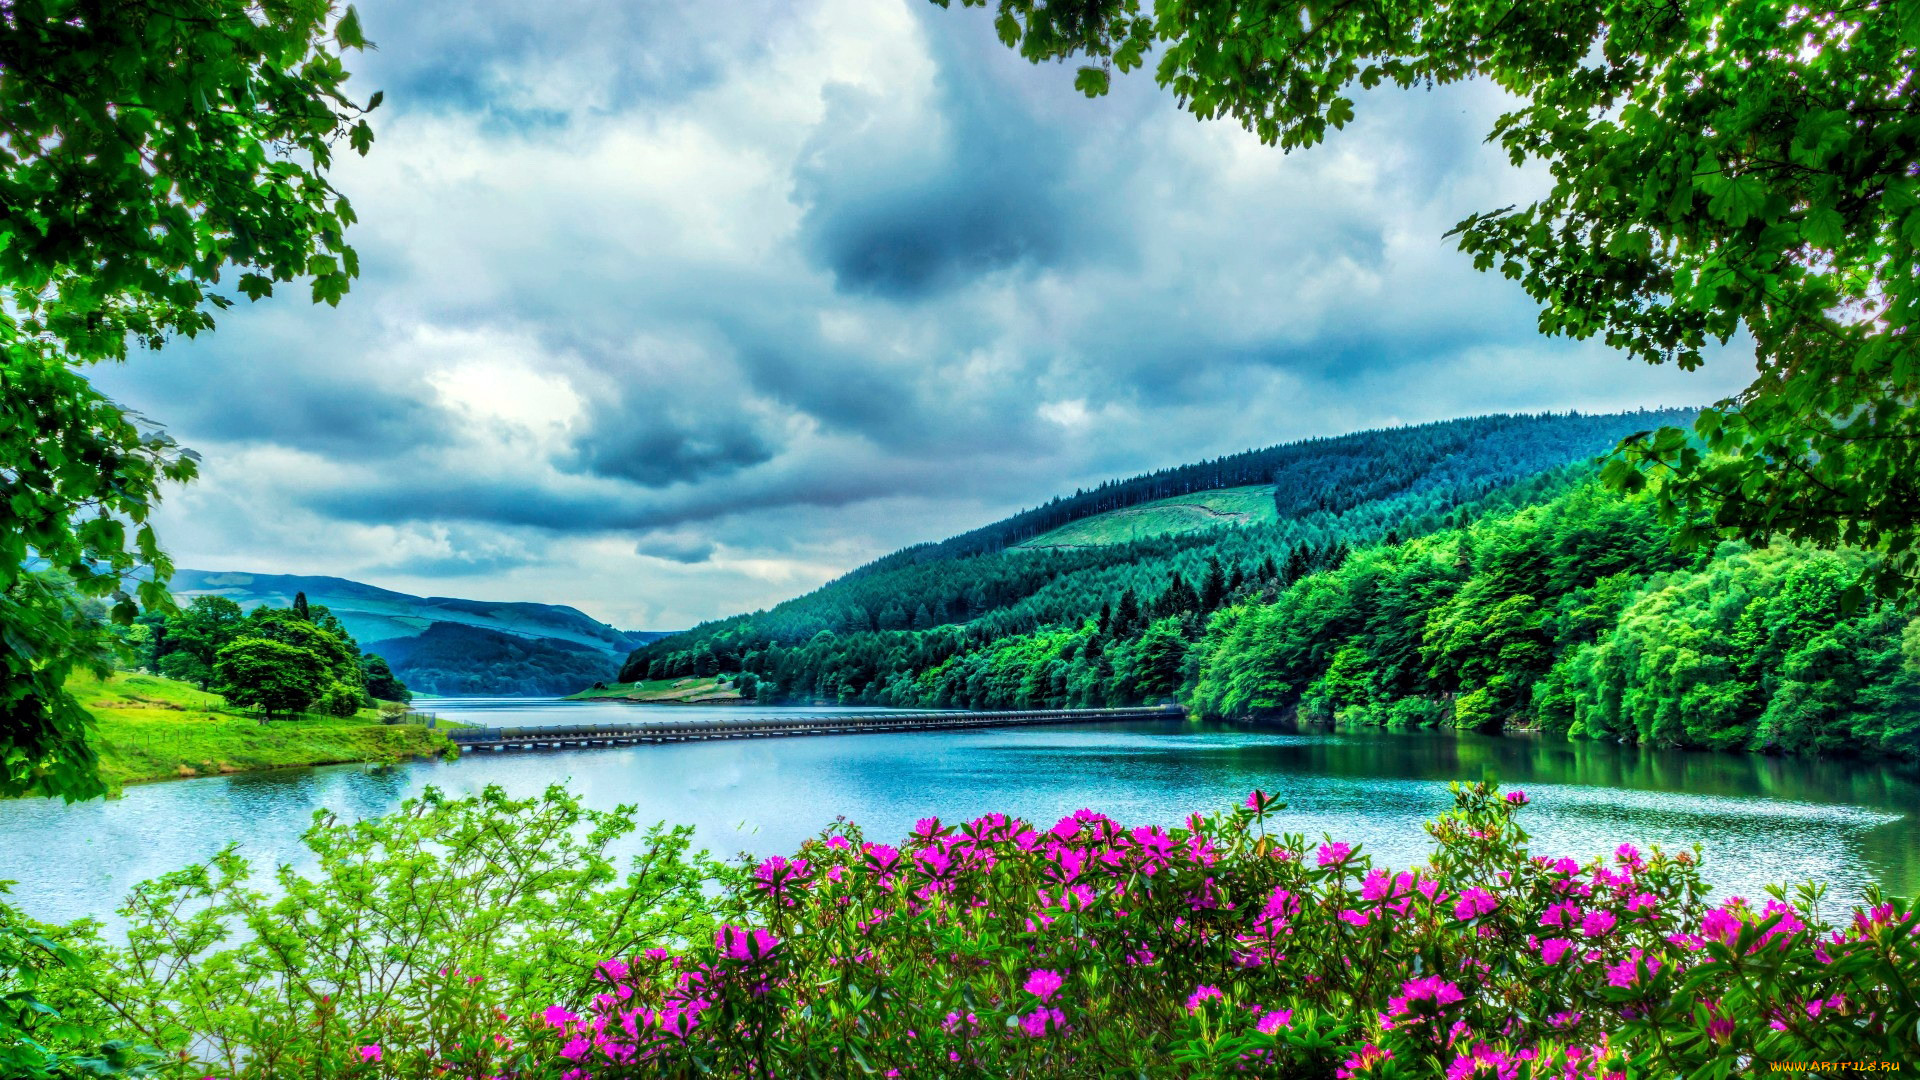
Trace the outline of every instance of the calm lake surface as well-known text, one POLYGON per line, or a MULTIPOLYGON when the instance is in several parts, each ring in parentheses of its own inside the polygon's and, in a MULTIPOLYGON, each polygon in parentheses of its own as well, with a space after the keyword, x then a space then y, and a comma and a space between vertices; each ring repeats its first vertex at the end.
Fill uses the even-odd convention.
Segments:
MULTIPOLYGON (((1131 824, 1174 824, 1190 811, 1229 806, 1257 786, 1287 800, 1283 829, 1362 842, 1378 864, 1405 865, 1423 858, 1429 846, 1419 825, 1448 806, 1447 780, 1487 778, 1527 790, 1534 801, 1525 818, 1537 853, 1588 856, 1627 842, 1678 849, 1699 840, 1705 847, 1708 877, 1725 891, 1757 897, 1765 883, 1819 879, 1848 901, 1873 881, 1906 895, 1920 890, 1920 776, 1907 769, 1870 764, 1642 750, 1610 744, 1439 733, 1358 732, 1293 734, 1249 727, 1158 721, 943 732, 713 742, 539 753, 475 753, 457 762, 287 770, 136 786, 118 800, 71 806, 47 799, 0 802, 0 879, 15 879, 13 901, 39 918, 58 921, 110 912, 132 884, 209 855, 231 840, 254 856, 260 878, 269 864, 306 862, 298 839, 318 808, 350 818, 381 814, 428 785, 463 793, 494 783, 521 795, 563 782, 595 806, 637 803, 642 820, 690 823, 715 852, 783 853, 842 814, 866 827, 869 837, 894 839, 930 813, 953 822, 996 809, 1046 824, 1080 807, 1093 807, 1131 824)), ((448 699, 422 704, 445 719, 492 726, 696 717, 695 707, 552 701, 448 699)), ((699 712, 766 716, 782 709, 717 707, 699 712)))

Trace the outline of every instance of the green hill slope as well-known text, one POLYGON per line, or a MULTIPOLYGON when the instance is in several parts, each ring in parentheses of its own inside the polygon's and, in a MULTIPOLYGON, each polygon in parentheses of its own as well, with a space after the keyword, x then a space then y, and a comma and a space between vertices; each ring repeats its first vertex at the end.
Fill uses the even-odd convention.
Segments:
POLYGON ((568 693, 614 675, 628 651, 664 636, 663 632, 620 631, 570 606, 415 596, 337 577, 181 569, 173 577, 170 590, 184 602, 201 595, 224 596, 247 610, 259 605, 288 606, 296 593, 305 592, 310 603, 327 606, 367 651, 385 657, 413 691, 432 694, 538 695, 568 693))
MULTIPOLYGON (((1132 596, 1134 605, 1163 594, 1176 578, 1197 594, 1219 567, 1213 604, 1273 592, 1309 570, 1335 560, 1354 546, 1430 532, 1470 516, 1543 498, 1574 481, 1563 470, 1603 454, 1627 434, 1687 419, 1685 411, 1603 415, 1488 416, 1310 440, 1251 451, 1099 485, 945 541, 908 547, 773 609, 712 622, 635 651, 619 674, 622 682, 736 670, 776 649, 792 650, 824 631, 843 636, 965 628, 915 645, 929 666, 965 647, 951 641, 984 642, 1086 620, 1132 596)), ((884 680, 876 662, 861 657, 782 682, 769 687, 775 694, 867 701, 884 698, 884 680)))

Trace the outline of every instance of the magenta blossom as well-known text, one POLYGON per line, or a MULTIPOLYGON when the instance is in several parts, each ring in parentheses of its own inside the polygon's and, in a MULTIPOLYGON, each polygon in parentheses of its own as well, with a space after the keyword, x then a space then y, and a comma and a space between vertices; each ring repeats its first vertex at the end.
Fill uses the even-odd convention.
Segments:
POLYGON ((1650 977, 1658 972, 1661 966, 1660 959, 1645 954, 1643 950, 1634 948, 1629 957, 1607 968, 1609 986, 1630 987, 1640 984, 1640 968, 1643 963, 1646 973, 1650 977))
POLYGON ((1256 1024, 1256 1030, 1262 1034, 1273 1035, 1283 1028, 1290 1028, 1293 1010, 1288 1009, 1265 1012, 1256 1024))
POLYGON ((1187 1000, 1186 1007, 1189 1013, 1197 1013, 1207 1000, 1225 1000, 1222 992, 1217 986, 1209 985, 1198 985, 1187 1000))
POLYGON ((1454 914, 1456 918, 1463 921, 1490 913, 1498 907, 1499 901, 1490 892, 1478 887, 1472 887, 1462 892, 1455 905, 1454 914))
POLYGON ((1065 1016, 1060 1009, 1041 1007, 1021 1018, 1020 1025, 1024 1034, 1030 1037, 1044 1037, 1051 1030, 1056 1032, 1065 1028, 1065 1016))
POLYGON ((358 1047, 358 1052, 363 1062, 377 1063, 382 1060, 383 1052, 380 1044, 370 1044, 358 1047))
POLYGON ((1023 988, 1044 1003, 1050 1001, 1063 984, 1063 978, 1058 972, 1045 969, 1036 969, 1030 973, 1023 988))
POLYGON ((1392 1051, 1374 1045, 1369 1043, 1358 1052, 1350 1056, 1336 1072, 1336 1080, 1352 1080, 1372 1072, 1375 1066, 1394 1057, 1392 1051))
POLYGON ((1515 806, 1523 806, 1528 804, 1530 800, 1524 791, 1514 790, 1506 793, 1504 797, 1506 802, 1515 806))
POLYGON ((1317 853, 1318 866, 1328 867, 1340 864, 1349 858, 1352 852, 1351 846, 1347 844, 1338 842, 1332 842, 1320 846, 1317 853))
POLYGON ((1458 986, 1439 976, 1429 976, 1403 983, 1400 995, 1389 999, 1387 1014, 1396 1019, 1411 1017, 1415 1023, 1437 1015, 1447 1007, 1463 1000, 1463 995, 1458 986))
POLYGON ((763 928, 747 929, 728 924, 717 930, 715 936, 715 947, 721 956, 738 961, 750 961, 766 956, 779 946, 779 941, 773 934, 763 928))

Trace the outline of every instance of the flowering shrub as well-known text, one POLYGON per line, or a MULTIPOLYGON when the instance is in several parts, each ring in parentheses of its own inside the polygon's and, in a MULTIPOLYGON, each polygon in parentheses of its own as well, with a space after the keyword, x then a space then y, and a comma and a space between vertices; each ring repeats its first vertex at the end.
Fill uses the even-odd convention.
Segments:
POLYGON ((1043 829, 997 814, 959 825, 924 819, 899 847, 865 841, 855 827, 838 826, 788 858, 769 859, 724 899, 726 924, 694 950, 652 949, 600 965, 600 992, 580 1009, 553 1007, 527 1021, 515 1044, 573 1080, 699 1072, 723 1075, 1059 1076, 1121 1075, 1580 1078, 1732 1074, 1768 1061, 1915 1059, 1920 943, 1909 907, 1877 897, 1836 927, 1821 922, 1819 890, 1710 904, 1696 853, 1619 851, 1588 862, 1532 855, 1516 819, 1524 795, 1455 785, 1456 807, 1427 827, 1437 845, 1428 865, 1400 871, 1375 866, 1357 846, 1267 831, 1278 804, 1257 792, 1232 813, 1188 819, 1183 828, 1130 827, 1088 810, 1043 829))

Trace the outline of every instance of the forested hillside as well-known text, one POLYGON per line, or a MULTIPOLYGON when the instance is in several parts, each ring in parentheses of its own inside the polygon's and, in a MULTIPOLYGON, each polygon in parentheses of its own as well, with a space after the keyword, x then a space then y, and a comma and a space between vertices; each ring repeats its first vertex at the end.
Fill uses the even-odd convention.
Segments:
MULTIPOLYGON (((949 542, 906 550, 770 611, 718 621, 634 652, 622 680, 747 671, 758 677, 761 700, 820 700, 905 707, 1083 707, 1178 699, 1204 714, 1479 728, 1526 727, 1678 746, 1920 754, 1920 639, 1903 606, 1877 601, 1849 609, 1843 601, 1869 557, 1792 548, 1755 551, 1738 544, 1680 554, 1648 502, 1600 490, 1590 456, 1653 417, 1492 417, 1302 443, 1102 486, 1103 500, 1162 494, 1168 484, 1202 481, 1247 487, 1246 461, 1278 468, 1276 519, 1114 543, 1021 548, 1041 520, 1024 514, 949 542)), ((1112 510, 1081 492, 1084 523, 1112 510)))
POLYGON ((1254 485, 1271 485, 1277 518, 1290 520, 1317 512, 1338 513, 1395 496, 1422 496, 1429 507, 1464 502, 1513 480, 1606 453, 1626 434, 1690 420, 1692 412, 1683 410, 1645 410, 1624 414, 1490 415, 1299 441, 1105 483, 942 542, 912 546, 853 572, 849 577, 878 573, 911 563, 944 560, 1000 551, 1086 518, 1177 496, 1254 485))

